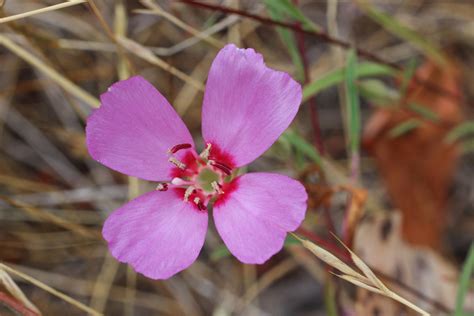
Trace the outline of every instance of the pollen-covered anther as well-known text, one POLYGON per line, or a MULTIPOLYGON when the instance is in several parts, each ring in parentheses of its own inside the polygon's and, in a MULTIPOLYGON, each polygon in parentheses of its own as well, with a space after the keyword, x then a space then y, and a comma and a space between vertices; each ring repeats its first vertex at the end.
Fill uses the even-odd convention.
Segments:
POLYGON ((213 181, 211 184, 212 188, 214 189, 217 194, 223 194, 224 192, 223 190, 222 192, 222 187, 217 181, 213 181))
POLYGON ((207 142, 206 147, 200 155, 200 157, 207 160, 209 157, 212 144, 207 142))
POLYGON ((188 201, 190 196, 194 193, 195 189, 195 187, 191 186, 190 186, 185 190, 184 197, 184 201, 188 201))
POLYGON ((168 189, 168 184, 166 183, 159 183, 156 188, 157 191, 167 191, 168 189))
POLYGON ((226 165, 222 163, 218 162, 214 160, 209 160, 208 163, 209 165, 213 166, 228 175, 231 175, 232 171, 232 169, 226 165))
POLYGON ((207 208, 204 204, 199 197, 195 197, 193 201, 198 207, 201 211, 203 211, 207 209, 207 208))
POLYGON ((168 150, 167 152, 171 154, 173 154, 179 151, 179 150, 191 148, 192 146, 192 145, 188 143, 183 143, 185 144, 178 144, 169 149, 168 150))
POLYGON ((185 164, 176 158, 172 156, 170 157, 169 157, 168 161, 175 165, 177 167, 182 170, 186 170, 186 164, 185 164))

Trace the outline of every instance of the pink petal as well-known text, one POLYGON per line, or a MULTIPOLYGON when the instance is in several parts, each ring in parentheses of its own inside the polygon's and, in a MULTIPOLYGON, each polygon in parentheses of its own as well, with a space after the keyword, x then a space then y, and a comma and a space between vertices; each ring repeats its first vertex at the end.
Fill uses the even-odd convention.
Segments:
POLYGON ((230 194, 222 200, 218 200, 214 206, 214 220, 218 231, 231 253, 244 263, 262 263, 282 249, 287 232, 295 230, 303 221, 306 210, 307 193, 301 183, 286 176, 269 173, 250 173, 237 178, 233 191, 226 191, 230 194))
MULTIPOLYGON (((182 120, 163 96, 147 81, 143 77, 136 76, 114 84, 101 97, 102 106, 88 118, 86 130, 87 144, 90 155, 96 160, 110 168, 129 175, 152 181, 160 181, 172 179, 169 174, 173 166, 168 160, 167 150, 176 145, 186 143, 194 145, 191 135, 182 120)), ((179 152, 176 156, 180 157, 184 152, 179 152)))
POLYGON ((188 267, 194 262, 203 246, 207 229, 208 217, 207 212, 199 211, 195 205, 190 202, 183 202, 183 196, 173 190, 164 192, 154 191, 141 196, 131 201, 115 211, 107 218, 102 231, 104 238, 108 241, 110 251, 115 258, 122 262, 128 263, 138 272, 152 279, 166 279, 188 267))
POLYGON ((298 110, 302 97, 301 86, 286 73, 273 70, 265 66, 262 55, 257 53, 252 49, 238 49, 235 45, 231 44, 224 47, 218 54, 211 67, 204 96, 202 116, 202 126, 203 136, 206 141, 215 144, 223 151, 232 156, 236 167, 248 164, 265 152, 277 139, 293 120, 298 110))

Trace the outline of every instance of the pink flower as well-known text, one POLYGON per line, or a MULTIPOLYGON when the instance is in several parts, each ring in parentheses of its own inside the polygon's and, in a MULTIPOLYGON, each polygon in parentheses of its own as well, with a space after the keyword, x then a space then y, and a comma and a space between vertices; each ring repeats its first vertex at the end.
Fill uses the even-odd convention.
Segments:
POLYGON ((107 219, 103 228, 103 236, 108 242, 112 255, 120 261, 131 264, 136 271, 154 279, 165 279, 188 267, 196 260, 204 243, 208 222, 208 204, 213 205, 213 216, 218 231, 231 253, 244 263, 263 263, 282 248, 287 232, 295 230, 304 219, 307 197, 304 187, 297 181, 282 175, 267 173, 250 173, 234 178, 234 170, 253 161, 269 148, 289 125, 297 113, 301 98, 301 86, 287 74, 267 68, 261 55, 250 49, 239 49, 233 45, 227 45, 218 54, 213 63, 208 77, 202 112, 202 133, 207 147, 199 156, 196 152, 194 142, 186 126, 168 102, 149 82, 138 76, 114 84, 101 97, 102 106, 89 117, 86 130, 88 151, 94 159, 114 170, 147 180, 159 182, 157 189, 133 200, 113 212, 107 219))

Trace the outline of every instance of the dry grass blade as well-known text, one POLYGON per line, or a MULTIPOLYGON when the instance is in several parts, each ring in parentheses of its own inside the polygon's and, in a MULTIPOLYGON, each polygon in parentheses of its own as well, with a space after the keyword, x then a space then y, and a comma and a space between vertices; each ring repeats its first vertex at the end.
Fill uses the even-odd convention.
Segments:
MULTIPOLYGON (((343 275, 336 275, 345 280, 370 291, 383 295, 399 302, 423 315, 431 315, 414 304, 388 289, 375 275, 374 273, 362 260, 343 244, 346 249, 350 252, 352 259, 357 266, 365 275, 360 274, 336 257, 327 251, 311 242, 303 239, 293 234, 293 236, 299 240, 305 248, 309 250, 320 259, 329 265, 344 273, 343 275)), ((335 235, 338 240, 342 243, 335 235)))
POLYGON ((383 291, 386 292, 390 292, 390 291, 383 283, 380 279, 378 279, 374 272, 361 260, 358 256, 349 249, 346 247, 349 252, 350 252, 351 258, 356 265, 364 274, 370 281, 383 291))
POLYGON ((173 15, 165 11, 157 4, 149 0, 142 0, 141 3, 145 6, 151 10, 141 10, 139 9, 134 11, 143 14, 154 14, 162 17, 168 20, 180 28, 191 34, 196 37, 197 37, 218 49, 222 48, 225 44, 215 39, 209 35, 204 34, 198 30, 181 21, 173 15))
POLYGON ((176 68, 167 63, 160 58, 153 54, 150 50, 138 43, 128 38, 124 37, 117 37, 118 42, 126 49, 132 53, 145 60, 169 72, 173 75, 177 77, 187 83, 191 85, 200 91, 204 92, 204 85, 176 68))
POLYGON ((92 107, 97 108, 100 104, 99 100, 78 86, 42 61, 37 57, 33 55, 17 44, 5 36, 0 34, 0 44, 4 45, 8 49, 34 67, 35 67, 55 82, 65 90, 74 96, 83 101, 92 107))
POLYGON ((345 280, 355 285, 363 288, 378 294, 385 295, 385 293, 379 289, 365 283, 360 280, 349 275, 342 275, 334 274, 340 278, 345 280))
MULTIPOLYGON (((86 0, 70 0, 65 2, 39 9, 26 12, 6 17, 2 18, 0 18, 0 24, 13 21, 34 15, 52 11, 72 6, 86 2, 86 0)), ((0 7, 5 2, 1 1, 0 2, 0 7)))
POLYGON ((98 311, 103 312, 106 306, 110 293, 111 288, 116 275, 117 271, 119 267, 119 262, 109 254, 107 249, 106 251, 105 258, 93 288, 92 295, 90 302, 90 306, 98 311))
POLYGON ((2 284, 11 295, 23 304, 28 308, 34 311, 39 314, 41 314, 41 313, 35 305, 30 301, 28 299, 21 290, 18 286, 12 279, 8 273, 1 269, 0 270, 0 284, 2 284))
POLYGON ((352 276, 356 278, 360 278, 362 276, 354 270, 345 263, 335 256, 328 251, 307 240, 301 238, 294 234, 292 235, 299 240, 306 249, 310 250, 313 254, 326 263, 331 266, 348 275, 352 276))
POLYGON ((15 275, 25 280, 42 289, 72 305, 92 315, 104 315, 76 300, 54 289, 38 280, 33 278, 2 263, 0 263, 0 268, 6 271, 11 274, 15 275))
POLYGON ((365 262, 361 259, 334 234, 332 234, 344 247, 350 254, 351 258, 355 264, 364 274, 370 281, 380 289, 385 292, 390 292, 390 291, 380 279, 378 279, 374 272, 369 268, 365 262))
POLYGON ((0 199, 5 201, 12 206, 17 207, 23 210, 28 213, 31 217, 36 218, 42 221, 52 223, 58 226, 66 229, 80 236, 93 239, 101 239, 100 233, 77 224, 71 222, 56 215, 42 210, 31 206, 21 202, 13 200, 5 196, 0 195, 0 199))

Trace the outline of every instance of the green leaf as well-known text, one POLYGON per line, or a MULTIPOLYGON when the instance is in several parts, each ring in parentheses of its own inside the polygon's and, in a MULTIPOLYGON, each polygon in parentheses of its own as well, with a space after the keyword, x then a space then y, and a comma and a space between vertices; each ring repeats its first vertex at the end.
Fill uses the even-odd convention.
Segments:
POLYGON ((407 133, 420 126, 421 122, 417 119, 410 119, 408 120, 403 122, 394 127, 389 131, 389 135, 391 138, 395 138, 403 135, 407 133))
POLYGON ((322 166, 322 162, 320 154, 314 146, 309 143, 304 139, 295 133, 294 131, 288 130, 279 138, 291 144, 295 149, 299 151, 309 158, 321 167, 322 166))
POLYGON ((348 127, 348 135, 350 151, 353 155, 359 153, 361 130, 360 105, 359 100, 359 96, 357 86, 355 81, 357 78, 357 58, 354 50, 352 48, 348 54, 347 64, 346 68, 345 77, 345 83, 346 87, 347 99, 348 127))
MULTIPOLYGON (((296 69, 296 79, 301 82, 304 81, 304 66, 293 32, 286 28, 281 27, 277 27, 276 30, 285 45, 287 49, 293 64, 296 69)), ((266 0, 265 4, 267 7, 268 12, 271 18, 278 21, 282 21, 284 19, 284 15, 285 11, 281 8, 273 4, 274 0, 266 0)))
POLYGON ((385 85, 381 80, 373 79, 367 79, 357 83, 359 90, 360 95, 367 99, 371 101, 377 106, 392 107, 398 102, 400 95, 397 90, 391 88, 385 85))
POLYGON ((413 102, 408 105, 408 108, 425 118, 435 122, 439 120, 439 115, 435 112, 428 108, 427 106, 413 102))
POLYGON ((469 121, 462 123, 457 126, 449 132, 445 139, 448 143, 452 143, 469 134, 474 134, 474 121, 469 121))
POLYGON ((469 290, 470 280, 474 270, 474 243, 472 243, 467 258, 463 266, 462 272, 460 278, 457 294, 456 301, 455 316, 462 316, 463 314, 464 301, 469 290))
POLYGON ((371 6, 363 0, 356 1, 362 10, 374 21, 382 26, 382 27, 396 36, 408 42, 439 64, 442 65, 446 63, 444 56, 440 52, 439 48, 432 43, 431 43, 415 31, 404 25, 389 15, 371 6))
MULTIPOLYGON (((345 80, 346 66, 327 73, 320 78, 313 81, 304 86, 303 91, 303 102, 304 102, 322 90, 329 88, 338 84, 345 80)), ((387 66, 376 63, 370 62, 365 62, 357 64, 357 69, 355 70, 355 74, 357 78, 369 77, 378 76, 393 76, 398 72, 387 66)))
POLYGON ((293 4, 290 0, 265 0, 265 4, 267 8, 275 11, 280 12, 285 14, 291 18, 301 23, 303 29, 315 31, 320 31, 323 29, 317 25, 305 16, 298 7, 293 4))
POLYGON ((408 63, 403 72, 402 83, 401 82, 400 94, 401 96, 405 96, 408 86, 414 75, 416 71, 417 63, 415 59, 411 58, 408 63))

